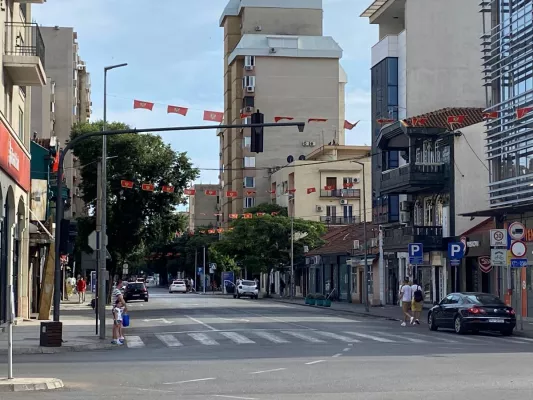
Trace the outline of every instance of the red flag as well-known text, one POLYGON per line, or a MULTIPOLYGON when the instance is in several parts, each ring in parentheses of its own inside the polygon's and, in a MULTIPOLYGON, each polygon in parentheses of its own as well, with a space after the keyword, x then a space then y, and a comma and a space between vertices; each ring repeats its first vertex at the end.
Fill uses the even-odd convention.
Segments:
POLYGON ((59 162, 60 156, 59 152, 57 152, 54 158, 54 161, 52 167, 52 173, 57 173, 59 169, 59 162))
POLYGON ((229 214, 229 218, 232 219, 236 219, 240 216, 237 214, 229 214))
POLYGON ((175 189, 173 186, 162 186, 162 191, 166 193, 174 193, 175 189))
POLYGON ((256 216, 261 217, 265 215, 265 213, 263 212, 258 212, 257 211, 256 216))
POLYGON ((217 228, 217 233, 223 233, 224 231, 224 229, 222 228, 217 228))
POLYGON ((267 193, 274 194, 277 192, 274 190, 267 190, 267 193))
POLYGON ((210 196, 216 196, 217 194, 217 190, 206 190, 204 191, 205 195, 210 196))
POLYGON ((350 123, 349 121, 345 120, 344 123, 344 129, 352 130, 353 128, 357 126, 357 124, 361 121, 358 121, 354 123, 350 123))
POLYGON ((464 121, 466 117, 465 115, 450 115, 452 116, 448 116, 447 119, 448 124, 463 124, 464 121))
POLYGON ((143 191, 149 191, 153 192, 154 190, 154 185, 149 183, 143 183, 141 187, 143 191))
POLYGON ((216 231, 215 229, 209 229, 208 232, 209 234, 213 234, 217 232, 216 231))
POLYGON ((307 194, 310 194, 316 192, 316 189, 313 187, 309 188, 307 188, 307 194))
POLYGON ((427 123, 428 119, 424 117, 419 117, 421 118, 411 118, 411 124, 413 127, 420 126, 425 126, 427 123))
POLYGON ((335 188, 335 186, 331 185, 326 185, 325 187, 324 185, 324 190, 329 191, 334 190, 335 188))
POLYGON ((292 188, 294 189, 288 189, 288 193, 290 193, 294 194, 296 191, 296 189, 292 188))
POLYGON ((203 120, 208 121, 218 122, 222 122, 224 117, 224 113, 223 112, 205 111, 204 110, 203 119, 203 120))
POLYGON ((246 219, 251 219, 253 216, 253 214, 249 213, 245 213, 244 215, 243 213, 243 218, 246 219))
POLYGON ((134 185, 134 182, 126 180, 121 180, 121 187, 123 188, 132 189, 134 185))
POLYGON ((308 118, 308 123, 313 122, 327 122, 328 120, 329 119, 317 118, 310 118, 309 120, 308 118))
POLYGON ((144 101, 134 100, 134 104, 133 108, 136 109, 140 109, 138 108, 145 109, 152 111, 154 104, 155 103, 146 102, 144 101))
POLYGON ((532 111, 533 111, 533 107, 526 107, 522 108, 518 108, 516 112, 517 119, 521 119, 522 118, 526 115, 532 111))
POLYGON ((196 191, 194 190, 196 189, 185 189, 184 192, 185 195, 194 196, 196 191))
POLYGON ((344 183, 343 186, 345 188, 351 188, 353 187, 353 183, 344 183))
POLYGON ((240 116, 241 119, 244 119, 252 115, 248 113, 241 113, 240 116))
POLYGON ((497 111, 493 111, 491 112, 487 112, 483 113, 483 118, 486 119, 494 119, 498 118, 498 113, 497 111))
POLYGON ((393 119, 379 119, 378 118, 377 123, 381 125, 388 124, 395 122, 395 120, 393 119))
POLYGON ((167 109, 167 113, 174 113, 186 116, 188 112, 188 108, 177 106, 168 105, 167 109))
POLYGON ((271 212, 272 217, 273 216, 276 216, 280 213, 278 212, 271 212))
POLYGON ((236 191, 227 191, 226 193, 226 197, 232 198, 236 198, 238 196, 238 192, 236 191))
POLYGON ((295 119, 293 117, 281 116, 278 116, 274 117, 275 124, 276 123, 282 120, 287 120, 291 121, 295 119))
POLYGON ((246 196, 252 196, 256 194, 256 191, 252 190, 248 190, 244 193, 246 193, 246 196))

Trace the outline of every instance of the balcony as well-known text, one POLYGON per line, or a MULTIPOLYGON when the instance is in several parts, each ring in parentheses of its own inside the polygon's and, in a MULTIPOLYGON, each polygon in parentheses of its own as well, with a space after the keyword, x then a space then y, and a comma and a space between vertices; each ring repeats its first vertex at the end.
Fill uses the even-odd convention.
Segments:
POLYGON ((333 198, 354 198, 359 199, 361 196, 360 189, 336 189, 334 190, 321 190, 320 193, 320 197, 333 198))
POLYGON ((355 217, 353 216, 349 217, 339 216, 320 216, 320 221, 328 225, 344 225, 357 224, 361 222, 359 217, 355 217))
POLYGON ((405 227, 401 227, 388 229, 384 230, 383 245, 385 251, 407 251, 408 245, 410 243, 422 243, 425 251, 431 251, 442 250, 443 242, 442 232, 443 233, 442 227, 438 226, 409 226, 405 227))
POLYGON ((426 164, 420 163, 408 164, 395 169, 382 172, 380 195, 399 194, 413 194, 418 192, 441 189, 445 185, 447 176, 445 163, 430 163, 426 164))
POLYGON ((10 77, 14 85, 21 86, 42 86, 46 85, 45 61, 45 46, 40 31, 39 26, 35 23, 5 22, 5 28, 6 32, 5 35, 3 65, 10 77))

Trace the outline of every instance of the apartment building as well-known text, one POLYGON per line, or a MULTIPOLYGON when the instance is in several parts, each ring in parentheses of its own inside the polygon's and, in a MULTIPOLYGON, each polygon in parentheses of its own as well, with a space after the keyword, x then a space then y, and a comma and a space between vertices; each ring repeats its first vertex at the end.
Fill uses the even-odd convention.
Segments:
POLYGON ((10 295, 9 286, 14 291, 14 308, 16 317, 29 318, 30 290, 30 275, 28 264, 29 222, 30 160, 30 126, 32 89, 46 85, 45 65, 45 47, 38 24, 31 22, 31 4, 12 0, 2 1, 0 12, 0 25, 3 31, 3 47, 0 55, 3 68, 1 87, 0 106, 0 204, 3 208, 0 212, 0 325, 6 322, 10 295))
POLYGON ((322 0, 230 0, 220 17, 220 25, 224 30, 224 121, 228 124, 247 124, 251 121, 246 116, 258 110, 264 114, 266 122, 275 122, 275 117, 286 117, 293 121, 317 120, 308 124, 302 134, 296 127, 265 128, 264 143, 264 152, 258 154, 250 152, 250 129, 228 129, 220 132, 221 187, 225 191, 238 191, 237 198, 221 197, 221 207, 226 223, 228 214, 242 213, 244 209, 270 200, 270 168, 287 164, 288 157, 297 159, 319 146, 332 142, 344 145, 344 87, 348 78, 338 63, 342 56, 342 50, 332 37, 323 36, 322 15, 322 0), (245 195, 247 183, 253 182, 255 194, 252 198, 245 195))
MULTIPOLYGON (((90 74, 85 63, 79 56, 79 47, 76 33, 72 27, 40 27, 46 50, 47 60, 46 75, 50 82, 47 88, 34 91, 35 98, 32 105, 36 115, 32 118, 32 131, 42 138, 56 137, 61 147, 69 140, 72 126, 76 123, 87 122, 91 114, 91 87, 90 74)), ((79 216, 86 215, 86 207, 80 196, 79 187, 80 182, 79 162, 71 152, 65 157, 65 190, 69 190, 69 198, 65 210, 65 218, 74 219, 79 216)))
POLYGON ((220 217, 216 215, 220 213, 219 198, 220 186, 216 184, 196 184, 191 188, 195 190, 195 195, 189 197, 189 230, 192 231, 200 227, 219 226, 220 217), (216 193, 216 195, 211 195, 211 193, 216 193))
POLYGON ((322 146, 308 154, 303 162, 298 160, 275 172, 271 177, 271 190, 272 202, 288 208, 290 214, 297 218, 323 222, 329 226, 346 225, 355 224, 364 221, 363 199, 366 199, 367 221, 371 221, 371 206, 372 202, 370 180, 371 174, 370 146, 339 146, 327 145, 322 146), (364 185, 366 193, 362 194, 364 185), (362 163, 365 167, 364 176, 362 163))
POLYGON ((428 304, 440 299, 449 291, 459 287, 451 277, 459 276, 446 260, 447 243, 482 222, 483 218, 467 218, 459 215, 474 204, 484 205, 488 199, 482 186, 488 183, 488 167, 484 161, 483 116, 486 101, 484 88, 479 83, 482 77, 479 53, 479 40, 482 24, 477 1, 451 0, 444 2, 437 0, 374 0, 361 16, 379 27, 379 42, 372 47, 371 62, 372 178, 374 221, 380 224, 383 235, 383 266, 380 270, 384 303, 395 304, 398 284, 405 276, 418 278, 425 289, 428 304), (415 242, 424 244, 424 263, 417 267, 409 264, 407 245, 415 242))

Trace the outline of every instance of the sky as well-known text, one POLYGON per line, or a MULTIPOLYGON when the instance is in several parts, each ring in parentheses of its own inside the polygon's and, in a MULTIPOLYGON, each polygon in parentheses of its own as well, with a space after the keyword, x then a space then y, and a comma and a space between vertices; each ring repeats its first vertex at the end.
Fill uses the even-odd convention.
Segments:
MULTIPOLYGON (((103 114, 103 70, 105 66, 126 62, 129 66, 108 72, 108 120, 120 121, 138 128, 209 124, 202 121, 203 110, 223 111, 223 30, 219 25, 219 18, 228 0, 49 0, 43 4, 32 5, 32 17, 39 25, 72 27, 77 31, 81 58, 86 61, 92 84, 93 120, 101 119, 103 114), (187 117, 167 113, 167 105, 190 107, 187 117), (132 108, 134 99, 155 103, 153 111, 132 108)), ((324 18, 324 35, 333 37, 343 50, 342 65, 348 76, 346 91, 346 119, 351 122, 362 121, 351 131, 346 131, 346 144, 370 144, 370 60, 371 48, 378 40, 377 28, 368 24, 368 19, 358 17, 372 0, 323 0, 324 18)), ((215 131, 194 131, 171 132, 160 135, 177 151, 186 151, 201 173, 197 183, 218 183, 219 143, 215 131)))

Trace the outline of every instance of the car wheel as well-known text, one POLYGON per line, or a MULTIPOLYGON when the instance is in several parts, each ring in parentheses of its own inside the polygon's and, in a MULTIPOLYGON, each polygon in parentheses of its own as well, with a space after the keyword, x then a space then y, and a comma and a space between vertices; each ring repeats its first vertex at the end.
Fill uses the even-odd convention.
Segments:
POLYGON ((237 294, 237 298, 240 299, 241 297, 241 295, 239 294, 237 294))
POLYGON ((465 329, 463 325, 461 317, 458 315, 456 315, 454 319, 454 329, 457 334, 464 334, 466 330, 465 329))
POLYGON ((147 302, 150 300, 147 298, 145 298, 144 301, 147 302))
POLYGON ((438 326, 436 324, 432 313, 429 313, 428 316, 428 326, 431 331, 436 331, 438 330, 438 326))
POLYGON ((506 329, 499 332, 504 336, 511 336, 513 333, 513 329, 506 329))
POLYGON ((236 299, 237 297, 236 293, 235 295, 234 293, 233 298, 236 299))

